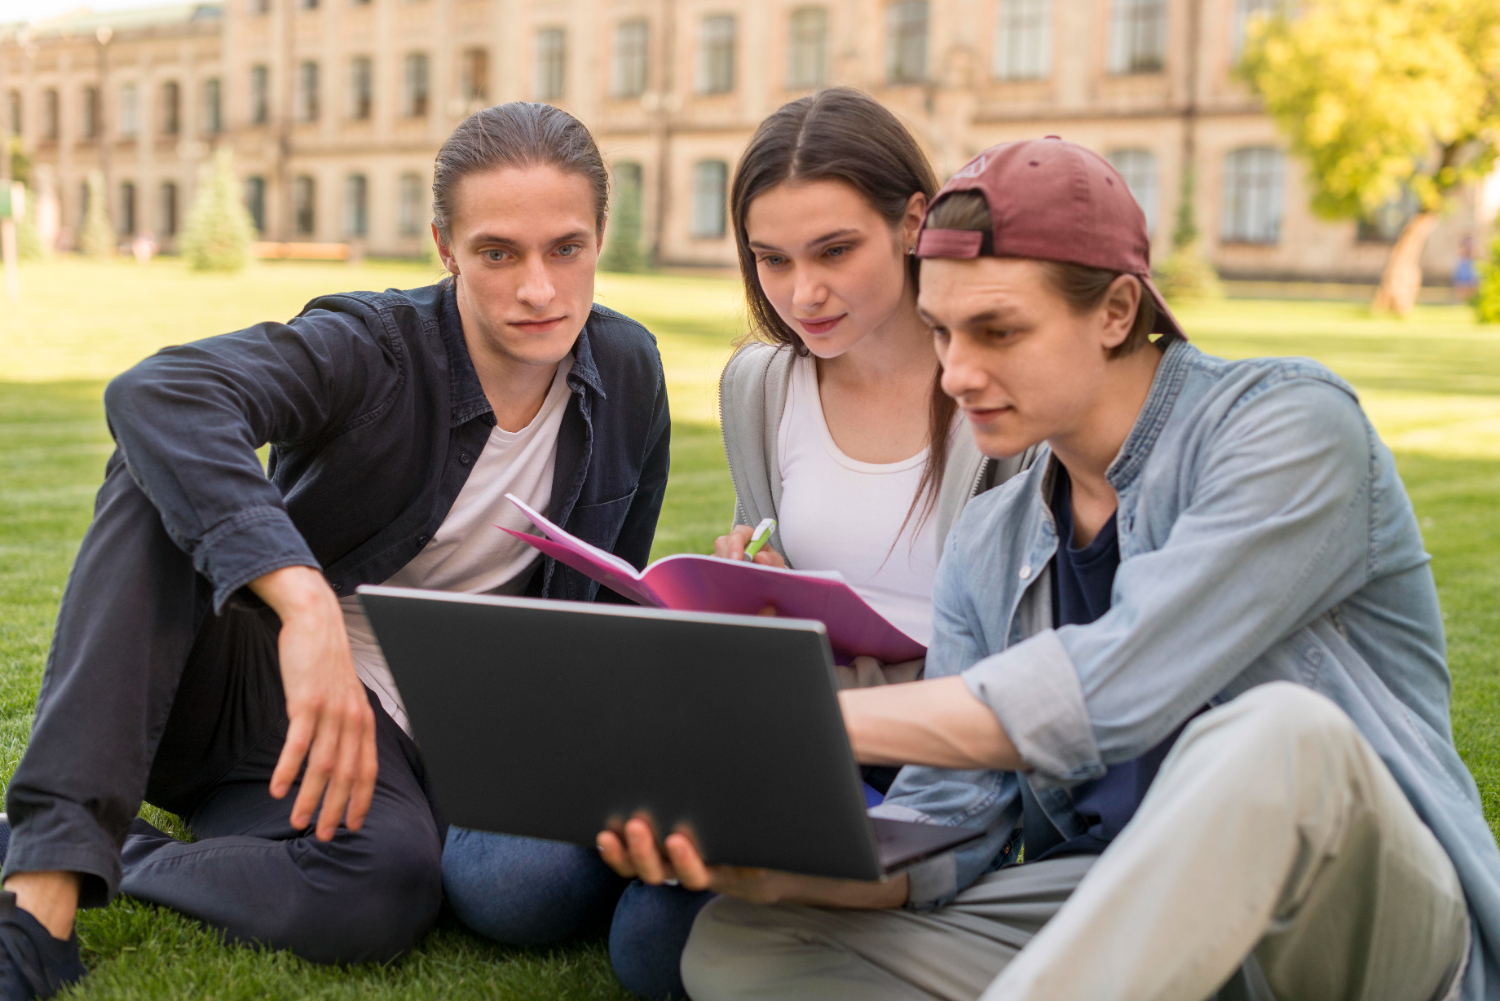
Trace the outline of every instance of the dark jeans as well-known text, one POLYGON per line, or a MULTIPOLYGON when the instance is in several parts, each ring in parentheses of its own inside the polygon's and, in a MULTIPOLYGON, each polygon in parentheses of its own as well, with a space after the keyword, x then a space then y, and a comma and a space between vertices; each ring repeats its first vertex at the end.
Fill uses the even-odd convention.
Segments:
POLYGON ((609 928, 609 949, 613 967, 622 984, 634 994, 657 1001, 686 998, 679 970, 681 954, 698 911, 715 895, 671 886, 651 886, 621 878, 604 865, 594 848, 464 829, 453 827, 443 855, 444 885, 451 907, 470 929, 507 944, 537 946, 609 928))
POLYGON ((379 777, 369 819, 358 833, 342 828, 328 844, 287 824, 296 787, 280 802, 269 797, 268 783, 284 740, 287 723, 277 655, 278 618, 254 600, 235 598, 218 617, 210 613, 210 587, 166 533, 153 506, 115 457, 110 462, 94 515, 64 594, 28 749, 6 793, 13 833, 4 873, 63 870, 82 874, 82 904, 99 907, 119 892, 174 908, 225 931, 229 938, 283 948, 320 963, 391 959, 412 945, 435 922, 441 902, 441 836, 416 747, 371 697, 377 718, 379 777), (142 799, 181 816, 199 840, 182 844, 134 819, 142 799))

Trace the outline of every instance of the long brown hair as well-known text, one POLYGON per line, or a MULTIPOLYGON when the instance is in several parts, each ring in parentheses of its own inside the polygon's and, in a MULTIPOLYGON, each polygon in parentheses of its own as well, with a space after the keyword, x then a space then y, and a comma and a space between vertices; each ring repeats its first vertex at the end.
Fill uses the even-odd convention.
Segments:
MULTIPOLYGON (((786 181, 838 180, 855 189, 894 228, 904 218, 911 196, 920 191, 930 201, 938 187, 934 171, 912 135, 889 110, 867 95, 852 88, 829 88, 785 104, 761 123, 739 161, 732 186, 730 208, 739 261, 753 333, 775 343, 790 345, 799 356, 809 352, 796 332, 778 314, 762 288, 745 226, 749 207, 756 197, 786 181)), ((947 444, 957 404, 940 389, 940 371, 934 381, 929 409, 928 458, 907 519, 921 506, 924 519, 935 503, 947 464, 947 444)), ((918 259, 908 258, 907 279, 914 290, 918 279, 918 259)))

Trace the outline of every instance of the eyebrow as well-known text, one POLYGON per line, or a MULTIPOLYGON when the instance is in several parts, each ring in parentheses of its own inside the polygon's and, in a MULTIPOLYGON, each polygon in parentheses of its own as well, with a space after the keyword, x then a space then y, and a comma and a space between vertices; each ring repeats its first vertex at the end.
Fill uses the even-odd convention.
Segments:
MULTIPOLYGON (((1015 311, 1010 309, 993 309, 968 316, 958 324, 966 329, 999 321, 1011 320, 1017 315, 1015 311)), ((917 311, 921 320, 931 326, 943 326, 943 324, 919 307, 917 311)))
MULTIPOLYGON (((807 246, 815 246, 831 242, 842 237, 853 235, 857 235, 860 231, 854 228, 843 228, 827 233, 807 242, 807 246)), ((751 240, 748 245, 753 249, 776 250, 774 246, 757 241, 751 240)))
MULTIPOLYGON (((495 234, 479 234, 471 240, 471 245, 495 244, 510 248, 520 248, 520 243, 513 239, 495 234)), ((549 242, 553 245, 586 238, 590 235, 587 230, 579 229, 560 235, 549 242)))

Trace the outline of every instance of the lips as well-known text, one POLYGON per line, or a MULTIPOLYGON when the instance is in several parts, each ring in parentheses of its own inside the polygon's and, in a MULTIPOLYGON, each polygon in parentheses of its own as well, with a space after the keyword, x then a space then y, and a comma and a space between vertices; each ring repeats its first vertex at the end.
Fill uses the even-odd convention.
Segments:
POLYGON ((1015 408, 1007 406, 989 408, 964 408, 965 417, 972 423, 978 425, 986 424, 1015 408))
POLYGON ((537 320, 511 321, 511 326, 528 333, 545 333, 549 332, 560 323, 565 317, 557 317, 537 320))
POLYGON ((798 319, 798 323, 807 333, 815 336, 825 334, 834 328, 847 314, 840 314, 831 317, 808 319, 798 319))

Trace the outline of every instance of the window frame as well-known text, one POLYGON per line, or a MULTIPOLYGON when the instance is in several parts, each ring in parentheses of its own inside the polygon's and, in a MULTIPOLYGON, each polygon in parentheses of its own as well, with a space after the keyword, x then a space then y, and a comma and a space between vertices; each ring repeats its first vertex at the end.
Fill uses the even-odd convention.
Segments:
POLYGON ((1165 73, 1170 10, 1168 0, 1112 0, 1110 23, 1110 44, 1107 65, 1109 74, 1117 76, 1165 73))
POLYGON ((1285 219, 1285 187, 1286 157, 1281 149, 1270 146, 1243 146, 1225 153, 1221 213, 1220 242, 1224 244, 1275 246, 1281 242, 1281 229, 1285 219))
POLYGON ((808 4, 793 9, 788 14, 787 35, 786 87, 790 90, 806 90, 824 86, 828 79, 828 53, 829 13, 826 5, 808 4))
POLYGON ((693 166, 691 209, 689 223, 689 236, 696 240, 721 240, 727 236, 727 201, 729 170, 727 161, 720 159, 703 159, 695 162, 693 166))
POLYGON ((699 21, 698 40, 698 60, 695 90, 701 95, 712 96, 733 93, 737 82, 738 19, 734 13, 716 12, 703 15, 699 21))
POLYGON ((1052 75, 1053 39, 1053 0, 996 0, 991 72, 994 79, 1007 82, 1046 80, 1052 75))
POLYGON ((428 53, 421 51, 412 51, 404 54, 402 64, 402 117, 409 120, 426 118, 431 111, 431 62, 428 53))
POLYGON ((1127 188, 1146 219, 1148 236, 1155 237, 1159 218, 1160 196, 1160 159, 1154 150, 1143 146, 1132 146, 1113 149, 1105 157, 1126 183, 1127 188))
POLYGON ((550 25, 538 28, 533 38, 533 91, 535 100, 543 102, 553 102, 565 99, 567 84, 568 41, 566 27, 550 25))

